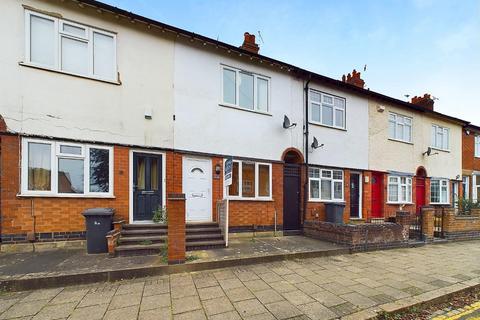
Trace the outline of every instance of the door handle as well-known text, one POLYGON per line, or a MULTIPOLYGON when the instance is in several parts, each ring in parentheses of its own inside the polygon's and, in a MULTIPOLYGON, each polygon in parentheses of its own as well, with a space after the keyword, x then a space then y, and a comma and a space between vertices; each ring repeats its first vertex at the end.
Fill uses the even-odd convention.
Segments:
POLYGON ((191 193, 192 197, 203 197, 203 193, 192 193, 192 195, 191 193))

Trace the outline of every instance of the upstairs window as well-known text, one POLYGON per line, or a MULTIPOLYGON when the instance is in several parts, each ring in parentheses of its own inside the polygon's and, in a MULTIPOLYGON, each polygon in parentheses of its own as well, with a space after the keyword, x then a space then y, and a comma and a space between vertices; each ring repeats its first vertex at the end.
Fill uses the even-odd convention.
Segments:
POLYGON ((431 134, 431 141, 432 139, 431 146, 434 148, 442 150, 449 150, 449 129, 436 125, 432 125, 431 134))
POLYGON ((432 177, 431 182, 431 188, 430 186, 431 197, 430 202, 433 204, 449 204, 449 180, 447 179, 433 179, 432 177))
POLYGON ((109 81, 117 81, 116 66, 116 35, 108 32, 73 22, 26 10, 25 14, 26 24, 26 42, 25 63, 71 74, 109 81))
POLYGON ((394 113, 389 113, 389 138, 392 139, 412 143, 412 118, 401 115, 394 113))
POLYGON ((44 140, 24 139, 22 153, 22 194, 28 195, 73 196, 113 196, 113 149, 110 147, 69 143, 44 140))
POLYGON ((327 126, 336 128, 345 129, 345 117, 346 99, 323 93, 319 91, 314 90, 310 90, 309 94, 310 108, 310 122, 316 123, 327 126))
POLYGON ((475 157, 480 157, 480 136, 475 136, 475 157))
POLYGON ((412 177, 396 176, 388 176, 388 203, 412 203, 412 177))
POLYGON ((343 185, 344 187, 343 170, 334 170, 315 168, 309 168, 309 178, 310 200, 331 201, 343 201, 343 185))
POLYGON ((235 69, 228 67, 223 67, 222 71, 223 83, 223 104, 237 107, 249 110, 268 113, 270 111, 269 90, 269 78, 245 71, 235 69))

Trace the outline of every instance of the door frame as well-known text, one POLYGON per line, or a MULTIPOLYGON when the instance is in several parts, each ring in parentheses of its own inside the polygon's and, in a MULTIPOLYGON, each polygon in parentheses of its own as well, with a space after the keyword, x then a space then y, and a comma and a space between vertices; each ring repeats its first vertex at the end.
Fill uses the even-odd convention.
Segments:
MULTIPOLYGON (((192 156, 186 155, 182 155, 182 193, 186 194, 185 188, 186 182, 186 178, 185 171, 186 167, 185 162, 188 160, 200 160, 209 162, 209 167, 208 165, 209 170, 208 174, 209 182, 210 195, 209 204, 209 209, 210 215, 208 220, 197 220, 198 222, 213 221, 213 204, 212 206, 213 200, 213 189, 212 166, 212 160, 211 158, 192 156)), ((194 220, 188 221, 188 202, 186 198, 185 205, 185 222, 197 222, 194 220)))
POLYGON ((129 152, 129 212, 129 224, 138 223, 150 223, 153 221, 134 221, 133 218, 133 154, 136 153, 148 154, 157 155, 162 155, 162 178, 161 176, 162 184, 162 200, 166 206, 166 152, 148 150, 142 149, 130 149, 129 152))
MULTIPOLYGON (((362 211, 363 205, 363 176, 362 172, 358 171, 351 171, 350 174, 350 178, 352 174, 358 174, 359 176, 359 191, 358 189, 359 195, 359 208, 358 217, 354 218, 353 219, 362 219, 363 217, 363 209, 362 211)), ((351 216, 351 212, 350 214, 350 220, 351 218, 352 220, 351 216)))

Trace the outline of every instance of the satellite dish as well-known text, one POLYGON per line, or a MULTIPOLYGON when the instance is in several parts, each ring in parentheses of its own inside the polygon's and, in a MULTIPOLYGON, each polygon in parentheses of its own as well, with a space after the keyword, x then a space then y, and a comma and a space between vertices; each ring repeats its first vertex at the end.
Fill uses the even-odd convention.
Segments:
MULTIPOLYGON (((433 148, 429 147, 428 146, 427 151, 426 150, 423 154, 425 157, 425 155, 429 156, 432 155, 432 149, 433 148)), ((439 153, 434 153, 437 154, 439 153)))
POLYGON ((319 148, 324 146, 324 144, 320 144, 319 146, 318 139, 317 141, 316 137, 313 137, 313 141, 311 145, 312 148, 315 149, 319 148))
POLYGON ((286 129, 293 127, 294 127, 298 124, 294 123, 291 123, 289 118, 285 115, 284 114, 283 128, 286 129))

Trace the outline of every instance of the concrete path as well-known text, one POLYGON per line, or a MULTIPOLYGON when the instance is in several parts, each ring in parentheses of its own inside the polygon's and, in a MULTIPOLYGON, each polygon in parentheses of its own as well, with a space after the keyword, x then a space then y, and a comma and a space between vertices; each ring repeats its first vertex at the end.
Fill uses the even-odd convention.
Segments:
POLYGON ((354 319, 368 318, 380 310, 391 311, 480 284, 480 241, 472 241, 432 245, 416 248, 381 251, 329 257, 322 257, 196 272, 113 283, 4 294, 0 299, 0 319, 152 319, 330 319, 344 317, 354 319))

